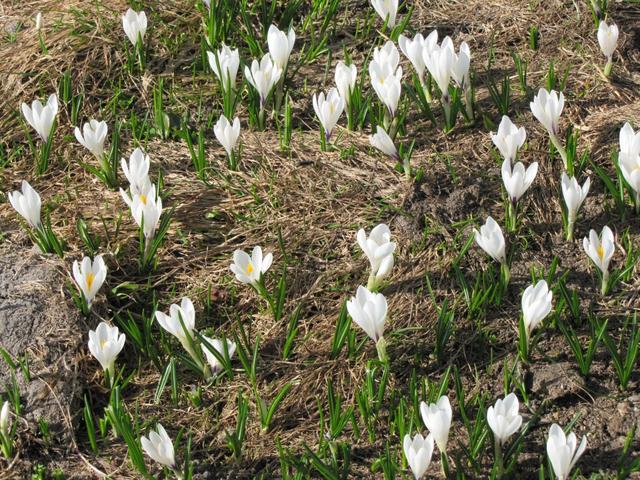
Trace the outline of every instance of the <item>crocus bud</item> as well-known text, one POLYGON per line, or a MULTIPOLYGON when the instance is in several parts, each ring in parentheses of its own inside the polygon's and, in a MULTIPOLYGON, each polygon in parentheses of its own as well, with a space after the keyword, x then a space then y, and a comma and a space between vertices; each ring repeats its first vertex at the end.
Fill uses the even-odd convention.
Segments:
POLYGON ((357 79, 357 69, 354 64, 348 65, 344 64, 341 60, 336 64, 335 77, 335 81, 340 97, 344 99, 346 104, 349 104, 351 95, 355 88, 357 79))
POLYGON ((25 220, 32 228, 38 229, 42 227, 41 220, 41 199, 39 195, 30 185, 27 181, 23 180, 21 186, 22 192, 16 191, 7 194, 7 195, 12 206, 25 220))
POLYGON ((90 122, 84 124, 82 131, 77 127, 75 128, 74 133, 77 141, 93 154, 98 160, 102 160, 104 153, 104 146, 108 131, 108 127, 106 122, 92 119, 90 122))
MULTIPOLYGON (((222 370, 223 366, 215 355, 211 351, 208 345, 204 344, 200 345, 214 376, 215 375, 222 370)), ((213 339, 203 335, 202 336, 215 351, 225 358, 225 350, 221 339, 213 339)), ((230 360, 233 356, 236 349, 236 345, 233 341, 226 339, 228 356, 227 359, 230 360)))
POLYGON ((195 328, 195 309, 191 300, 187 297, 182 297, 180 305, 172 304, 169 309, 169 315, 159 311, 155 311, 155 317, 161 327, 166 331, 178 339, 183 347, 194 359, 198 358, 192 348, 193 340, 194 336, 193 332, 195 328))
POLYGON ((107 268, 101 255, 96 255, 93 261, 88 257, 84 257, 81 263, 74 261, 72 269, 74 280, 78 288, 81 292, 89 308, 106 278, 107 272, 107 268))
POLYGON ((483 226, 481 226, 480 230, 474 229, 475 239, 476 243, 489 255, 495 260, 502 264, 506 264, 506 247, 504 237, 500 227, 490 215, 483 226))
POLYGON ((436 403, 427 405, 423 400, 420 406, 421 415, 424 423, 433 437, 439 449, 442 453, 446 453, 447 445, 452 418, 452 411, 450 402, 447 396, 442 396, 436 403))
POLYGON ((600 20, 597 36, 600 48, 605 57, 608 59, 612 58, 614 52, 617 46, 619 31, 617 25, 615 24, 608 25, 604 20, 600 20))
POLYGON ((493 433, 496 440, 500 445, 504 445, 512 435, 518 431, 522 423, 522 417, 519 413, 519 403, 518 399, 514 393, 511 393, 503 399, 498 399, 494 406, 490 406, 487 411, 487 421, 493 433))
POLYGON ((117 326, 111 326, 104 322, 101 322, 95 331, 90 329, 89 336, 88 346, 91 353, 101 365, 104 371, 109 372, 110 381, 113 383, 115 376, 115 360, 124 347, 126 337, 124 333, 120 334, 119 330, 117 326))
POLYGON ((141 43, 144 39, 147 28, 147 19, 145 11, 136 12, 130 8, 129 8, 122 18, 123 29, 131 44, 135 46, 140 39, 141 43))
POLYGON ((553 468, 555 474, 558 480, 568 480, 570 477, 570 473, 580 457, 585 451, 587 444, 586 437, 583 437, 578 447, 576 436, 572 431, 567 437, 562 428, 558 425, 554 423, 549 430, 546 447, 548 456, 553 468))
POLYGON ((53 94, 48 97, 47 103, 44 107, 39 99, 33 101, 30 108, 26 103, 21 103, 21 109, 24 117, 28 124, 34 129, 44 142, 48 141, 52 129, 58 112, 58 100, 56 94, 53 94))
POLYGON ((430 465, 434 448, 434 442, 433 435, 429 434, 425 439, 419 432, 413 438, 408 434, 404 435, 403 448, 405 456, 414 476, 415 480, 419 480, 423 478, 430 465))
POLYGON ((386 351, 383 337, 388 308, 386 298, 380 293, 373 293, 363 286, 359 286, 354 297, 347 301, 347 310, 353 321, 360 326, 367 335, 375 342, 380 361, 386 361, 386 351))
POLYGON ((223 147, 228 155, 232 155, 237 143, 240 133, 240 122, 238 118, 234 118, 232 125, 227 118, 222 114, 214 127, 214 133, 218 141, 223 147))
POLYGON ((530 337, 532 332, 550 312, 552 308, 552 299, 553 295, 548 286, 546 280, 540 280, 535 285, 531 285, 526 288, 522 296, 521 302, 522 312, 527 337, 530 337))
POLYGON ((608 226, 604 226, 601 233, 600 238, 597 234, 595 230, 591 229, 588 237, 583 238, 583 247, 587 254, 602 274, 602 294, 606 293, 607 284, 609 276, 609 264, 613 256, 615 249, 615 241, 613 233, 608 226))
POLYGON ((262 274, 266 273, 273 261, 273 254, 269 253, 263 256, 262 248, 259 245, 253 248, 251 256, 241 250, 235 250, 233 256, 233 263, 230 267, 231 271, 236 275, 236 279, 242 283, 250 284, 256 287, 260 281, 262 274))
POLYGON ((234 89, 236 85, 237 72, 240 64, 239 51, 238 49, 233 50, 223 43, 220 49, 215 53, 207 51, 208 62, 212 70, 221 83, 225 91, 229 88, 234 89))
POLYGON ((383 223, 373 228, 368 237, 364 229, 360 229, 357 233, 357 241, 364 254, 366 255, 370 263, 371 270, 368 288, 374 289, 380 281, 389 275, 394 264, 394 253, 396 246, 395 242, 391 242, 391 233, 389 227, 383 223))
POLYGON ((130 206, 131 212, 134 219, 138 226, 142 228, 145 236, 148 240, 154 237, 163 209, 162 200, 160 196, 156 196, 156 188, 153 184, 146 194, 142 193, 137 195, 133 195, 130 206))
POLYGON ((42 28, 43 26, 43 17, 41 12, 39 12, 36 14, 35 21, 35 28, 38 33, 42 28))
POLYGON ((279 67, 280 69, 285 70, 292 50, 294 46, 296 37, 294 30, 290 27, 287 33, 278 29, 275 25, 271 25, 268 31, 267 38, 269 53, 275 65, 279 67))
POLYGON ((514 125, 508 116, 505 115, 500 122, 497 133, 491 133, 491 137, 494 144, 499 151, 503 158, 511 163, 515 162, 517 157, 518 152, 526 140, 526 132, 524 127, 519 128, 514 125))
MULTIPOLYGON (((148 173, 150 166, 150 158, 140 148, 136 148, 130 156, 128 165, 124 158, 121 159, 121 168, 130 185, 129 189, 131 196, 140 195, 146 195, 150 190, 152 186, 148 173)), ((124 199, 130 205, 130 200, 124 199)))
POLYGON ((256 90, 260 97, 260 103, 262 107, 272 89, 279 80, 283 70, 273 62, 269 54, 265 54, 259 63, 254 59, 250 68, 245 65, 244 73, 247 80, 256 90))
POLYGON ((175 465, 174 449, 172 441, 163 426, 158 423, 156 430, 149 433, 148 437, 142 436, 141 439, 141 445, 146 454, 161 465, 174 469, 175 465))
POLYGON ((564 171, 561 178, 561 188, 563 196, 567 209, 568 222, 570 238, 572 238, 573 227, 579 210, 585 199, 590 189, 590 178, 586 179, 582 187, 580 186, 575 177, 569 177, 564 171))
POLYGON ((558 94, 554 89, 550 92, 543 88, 541 88, 530 104, 531 112, 537 119, 547 130, 552 136, 557 137, 559 130, 559 121, 564 105, 564 96, 562 92, 558 94))
POLYGON ((398 7, 398 0, 371 0, 371 3, 376 12, 387 25, 391 28, 395 27, 398 7))
MULTIPOLYGON (((400 34, 398 41, 400 48, 404 55, 409 59, 417 74, 421 84, 424 84, 424 74, 426 67, 424 61, 423 53, 427 47, 426 42, 422 34, 417 33, 412 40, 400 34)), ((436 35, 436 42, 437 40, 437 32, 433 31, 436 35)))
POLYGON ((376 133, 370 136, 369 137, 370 144, 377 149, 387 155, 388 155, 397 160, 399 159, 398 153, 393 141, 384 129, 379 124, 376 129, 376 133))
POLYGON ((516 163, 512 168, 510 160, 504 159, 502 166, 502 177, 504 185, 510 200, 514 204, 518 201, 530 186, 535 178, 538 170, 538 163, 534 162, 526 169, 521 162, 516 163))
POLYGON ((10 401, 5 401, 2 406, 2 408, 0 411, 0 435, 5 437, 9 436, 11 426, 10 415, 10 401))
POLYGON ((318 95, 314 94, 312 100, 314 110, 324 130, 325 138, 329 140, 332 132, 340 117, 344 109, 345 105, 344 99, 339 94, 337 88, 331 88, 326 97, 323 91, 318 95))

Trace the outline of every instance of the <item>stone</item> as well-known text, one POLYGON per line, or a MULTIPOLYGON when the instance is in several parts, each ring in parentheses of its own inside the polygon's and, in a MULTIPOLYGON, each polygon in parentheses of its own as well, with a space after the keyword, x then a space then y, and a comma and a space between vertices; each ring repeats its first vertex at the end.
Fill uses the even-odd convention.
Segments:
MULTIPOLYGON (((31 251, 17 252, 5 245, 0 248, 0 346, 15 359, 27 355, 31 380, 26 379, 19 367, 14 375, 20 389, 22 404, 22 414, 33 434, 38 433, 38 421, 43 418, 49 425, 52 437, 61 441, 66 440, 72 431, 72 413, 78 407, 80 387, 78 368, 79 349, 82 340, 79 311, 64 292, 66 269, 64 262, 56 257, 41 254, 35 247, 31 251)), ((4 392, 11 383, 11 370, 4 360, 0 358, 0 391, 4 392)))

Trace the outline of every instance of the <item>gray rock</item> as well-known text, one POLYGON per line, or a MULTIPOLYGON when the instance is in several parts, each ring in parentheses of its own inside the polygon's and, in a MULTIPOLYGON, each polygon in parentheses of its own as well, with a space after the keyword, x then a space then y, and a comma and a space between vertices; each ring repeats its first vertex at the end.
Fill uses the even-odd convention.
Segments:
MULTIPOLYGON (((16 372, 16 379, 20 388, 22 403, 22 415, 28 422, 30 431, 38 433, 38 421, 42 418, 48 422, 54 438, 63 441, 71 432, 71 414, 78 406, 80 386, 78 371, 78 352, 82 339, 79 313, 63 291, 66 276, 64 262, 52 256, 41 255, 37 249, 17 253, 4 245, 0 250, 0 345, 14 358, 28 357, 31 380, 27 381, 19 368, 16 372)), ((0 358, 0 391, 5 392, 11 381, 10 367, 0 358)))

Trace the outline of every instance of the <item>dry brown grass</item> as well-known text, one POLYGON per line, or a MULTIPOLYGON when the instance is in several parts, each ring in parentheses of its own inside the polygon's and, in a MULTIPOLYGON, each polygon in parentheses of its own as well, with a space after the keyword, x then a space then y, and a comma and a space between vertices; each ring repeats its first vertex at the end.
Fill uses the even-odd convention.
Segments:
MULTIPOLYGON (((603 63, 585 2, 552 0, 417 1, 410 27, 423 33, 435 28, 471 45, 479 109, 497 125, 499 117, 485 87, 488 49, 496 53, 491 75, 512 74, 514 94, 511 119, 527 128, 529 144, 521 159, 541 162, 537 180, 526 196, 521 234, 508 240, 522 248, 515 256, 513 281, 504 303, 484 318, 485 336, 466 316, 460 290, 450 272, 451 262, 470 231, 470 224, 459 229, 451 223, 502 216, 499 169, 493 157, 491 140, 481 121, 445 135, 411 111, 406 134, 417 139, 414 166, 425 170, 425 181, 409 188, 387 160, 370 152, 366 132, 341 132, 340 146, 354 145, 353 156, 320 152, 309 96, 323 81, 324 59, 301 70, 292 90, 296 126, 291 155, 280 152, 275 131, 249 132, 243 119, 243 159, 239 172, 226 173, 222 150, 208 131, 207 154, 215 174, 208 186, 196 179, 185 142, 152 140, 144 146, 152 158, 153 177, 163 171, 168 204, 177 210, 155 274, 149 279, 163 310, 186 294, 197 302, 199 329, 230 333, 238 321, 261 340, 258 388, 268 399, 287 382, 295 383, 270 432, 262 435, 253 402, 242 462, 231 462, 223 434, 235 426, 237 392, 251 393, 250 385, 243 373, 203 390, 203 408, 194 408, 184 396, 176 407, 166 397, 158 406, 152 399, 160 374, 145 360, 124 393, 127 404, 148 424, 159 419, 173 435, 183 426, 193 434, 193 457, 202 478, 277 478, 278 460, 275 439, 294 452, 319 443, 317 401, 324 401, 327 378, 333 380, 337 390, 350 403, 363 380, 366 363, 376 352, 368 341, 359 361, 329 359, 330 344, 341 303, 366 279, 366 263, 354 245, 356 230, 389 222, 399 247, 391 284, 384 291, 390 302, 390 352, 392 360, 390 387, 406 393, 410 371, 437 381, 450 364, 459 367, 469 393, 486 392, 492 399, 500 394, 502 371, 499 363, 488 373, 490 346, 493 359, 515 358, 519 293, 530 281, 529 268, 547 269, 554 255, 559 255, 586 307, 605 315, 627 314, 638 309, 638 277, 606 301, 597 297, 590 267, 577 242, 567 246, 561 239, 560 207, 557 192, 561 166, 548 161, 546 135, 530 114, 527 101, 519 90, 510 52, 515 49, 529 61, 529 86, 541 87, 551 58, 563 69, 570 68, 563 128, 571 124, 582 132, 580 148, 592 151, 592 159, 610 170, 609 155, 622 123, 640 119, 638 56, 640 9, 629 2, 611 2, 610 13, 622 32, 612 80, 605 80, 599 69, 603 63), (294 355, 286 362, 279 355, 287 325, 277 325, 252 292, 236 285, 227 268, 234 249, 260 245, 275 253, 274 272, 279 272, 284 258, 277 248, 280 233, 290 260, 286 311, 303 302, 301 326, 294 355), (424 285, 427 273, 440 303, 447 297, 456 307, 458 322, 448 350, 450 359, 441 365, 432 357, 436 311, 424 285), (540 50, 527 49, 527 31, 532 24, 540 27, 540 50), (212 311, 203 311, 208 287, 217 294, 212 311), (442 157, 448 156, 459 180, 453 183, 442 157)), ((132 108, 141 113, 151 109, 151 88, 160 74, 173 84, 177 104, 167 106, 176 113, 193 112, 202 93, 206 112, 219 108, 213 80, 201 72, 192 79, 190 65, 198 50, 200 18, 190 1, 151 2, 152 51, 148 72, 141 78, 122 74, 123 55, 119 16, 126 8, 126 1, 11 1, 0 4, 0 32, 12 32, 19 21, 15 42, 0 42, 0 133, 10 152, 25 143, 17 105, 54 91, 60 76, 68 69, 85 97, 81 120, 100 114, 112 94, 110 81, 121 76, 123 93, 136 99, 132 108), (36 11, 44 12, 48 56, 40 53, 31 22, 36 11), (175 52, 158 39, 176 38, 183 32, 186 38, 175 52)), ((137 245, 134 226, 117 192, 111 192, 82 170, 76 160, 90 158, 73 139, 67 113, 63 111, 54 149, 55 162, 43 178, 32 177, 32 157, 23 154, 0 172, 0 191, 13 189, 26 177, 51 206, 55 230, 70 241, 67 263, 81 256, 83 247, 75 237, 75 221, 82 216, 103 238, 102 250, 108 256, 110 290, 124 282, 145 283, 134 267, 137 245), (104 243, 103 220, 112 233, 119 215, 124 223, 117 236, 104 243)), ((544 450, 542 441, 552 420, 567 423, 576 411, 583 414, 573 429, 589 436, 590 452, 581 462, 584 472, 613 471, 622 437, 639 418, 634 398, 616 391, 614 374, 604 350, 594 363, 598 374, 585 393, 571 393, 552 405, 526 443, 521 475, 530 479, 544 450), (616 413, 629 402, 631 414, 616 413)), ((88 478, 100 471, 114 478, 136 478, 120 441, 110 441, 99 456, 91 455, 83 430, 81 412, 74 413, 77 446, 58 445, 47 450, 29 443, 6 475, 22 479, 37 462, 62 467, 69 477, 88 478)), ((594 184, 576 237, 609 221, 620 233, 628 224, 638 245, 638 217, 617 218, 605 208, 603 187, 588 167, 594 184)), ((400 442, 381 433, 376 443, 345 437, 353 446, 353 478, 382 478, 368 470, 372 461, 383 453, 385 441, 400 442)), ((373 39, 353 40, 354 18, 369 9, 364 1, 351 1, 341 10, 340 28, 359 67, 373 39)), ((131 310, 150 309, 149 297, 135 292, 99 302, 94 321, 131 310)), ((572 359, 558 331, 545 333, 535 359, 542 369, 552 362, 572 359)), ((0 204, 4 243, 17 251, 30 245, 8 203, 0 204)), ((93 362, 84 350, 81 377, 97 408, 107 401, 93 362)), ((484 257, 473 248, 462 263, 469 277, 487 265, 484 257)), ((466 439, 460 419, 455 416, 451 445, 466 439)), ((179 376, 186 390, 203 382, 185 370, 179 376)), ((126 157, 135 146, 126 131, 122 151, 126 157)), ((125 355, 129 369, 138 367, 133 347, 125 355)), ((545 395, 532 391, 532 408, 537 408, 545 395)), ((329 45, 335 57, 341 56, 342 42, 329 45)))

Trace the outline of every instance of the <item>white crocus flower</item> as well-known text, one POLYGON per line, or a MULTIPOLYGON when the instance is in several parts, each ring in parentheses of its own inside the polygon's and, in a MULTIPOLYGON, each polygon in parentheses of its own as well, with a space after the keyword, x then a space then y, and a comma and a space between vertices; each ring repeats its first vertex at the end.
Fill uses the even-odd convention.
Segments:
POLYGON ((371 0, 371 3, 376 12, 381 18, 385 22, 387 23, 388 27, 392 28, 395 27, 398 8, 398 0, 371 0))
POLYGON ((394 252, 396 247, 396 243, 391 241, 391 233, 389 227, 384 224, 380 224, 373 228, 368 237, 364 229, 359 230, 356 237, 358 244, 369 261, 371 270, 368 284, 368 288, 372 290, 376 289, 380 282, 389 275, 394 264, 394 252))
POLYGON ((223 90, 235 89, 238 69, 240 64, 239 51, 236 47, 235 51, 223 43, 221 47, 216 53, 207 51, 208 60, 210 67, 223 86, 223 90))
POLYGON ((398 50, 393 41, 387 41, 382 47, 378 47, 374 49, 373 54, 373 61, 381 65, 388 65, 393 73, 399 66, 400 59, 400 55, 398 50))
POLYGON ((423 422, 433 436, 436 443, 441 453, 446 453, 447 445, 452 418, 452 411, 450 402, 447 396, 443 396, 435 403, 427 405, 423 400, 420 405, 420 410, 423 422))
POLYGON ((147 20, 146 13, 143 11, 137 12, 130 8, 129 8, 122 18, 122 23, 125 33, 132 45, 137 46, 138 40, 143 41, 147 28, 147 20))
POLYGON ((195 322, 195 309, 191 300, 187 297, 182 297, 180 305, 172 304, 169 309, 169 315, 159 311, 155 311, 155 317, 161 327, 166 331, 177 338, 183 347, 195 361, 200 357, 193 350, 195 322))
POLYGON ((43 106, 40 100, 34 100, 30 108, 26 103, 21 103, 21 109, 24 117, 28 124, 34 129, 44 142, 47 142, 54 125, 58 111, 58 101, 56 93, 48 97, 47 104, 43 106))
POLYGON ((152 184, 148 192, 135 195, 132 196, 130 207, 133 218, 139 227, 143 228, 145 237, 149 240, 154 237, 163 209, 162 200, 160 196, 156 196, 156 186, 152 184))
POLYGON ((107 371, 112 385, 115 378, 115 361, 117 357, 122 350, 126 341, 126 337, 124 333, 120 333, 117 326, 112 326, 102 321, 98 326, 96 330, 89 330, 89 336, 88 347, 90 352, 98 361, 106 373, 107 371))
POLYGON ((372 292, 363 286, 359 286, 354 297, 347 301, 347 310, 354 322, 358 324, 371 339, 375 342, 379 358, 383 362, 387 360, 386 353, 386 344, 383 337, 388 308, 387 301, 383 294, 372 292))
POLYGON ((612 66, 613 54, 616 50, 619 33, 617 25, 615 24, 608 25, 604 20, 600 20, 599 26, 597 35, 599 46, 607 61, 604 72, 606 76, 610 75, 612 66))
POLYGON ((613 233, 608 226, 604 226, 599 237, 595 230, 591 229, 588 237, 583 238, 583 248, 587 254, 602 274, 602 286, 601 291, 603 295, 606 293, 609 276, 609 264, 615 251, 615 241, 613 233))
POLYGON ((522 313, 527 337, 528 339, 533 331, 551 311, 552 307, 552 302, 553 294, 549 289, 546 280, 540 280, 534 285, 528 286, 523 293, 521 303, 522 313))
POLYGON ((425 439, 419 432, 413 438, 407 433, 404 438, 403 445, 404 454, 411 469, 414 476, 415 480, 419 480, 423 478, 430 465, 434 448, 434 442, 433 435, 429 434, 425 439))
POLYGON ((82 293, 89 309, 93 301, 106 278, 107 272, 107 268, 101 255, 96 255, 93 261, 88 257, 84 257, 81 263, 74 261, 72 269, 75 282, 78 288, 82 293))
POLYGON ((503 116, 496 133, 491 132, 491 137, 494 144, 505 160, 508 160, 512 163, 516 161, 518 152, 523 145, 526 139, 526 131, 524 127, 519 128, 513 124, 509 117, 505 115, 503 116))
POLYGON ((26 221, 33 229, 39 229, 42 227, 41 218, 41 199, 38 193, 30 185, 27 181, 22 180, 21 191, 15 191, 7 194, 7 195, 12 206, 26 221))
POLYGON ((323 91, 318 95, 314 94, 312 100, 314 110, 324 130, 326 140, 329 141, 333 130, 343 112, 345 105, 344 99, 341 97, 336 88, 331 88, 326 96, 323 91))
POLYGON ((36 14, 35 21, 35 29, 38 33, 43 27, 43 16, 41 12, 39 12, 36 14))
POLYGON ((512 166, 510 161, 506 159, 503 162, 501 172, 504 185, 510 200, 514 204, 518 202, 518 201, 531 185, 534 180, 538 170, 538 163, 534 161, 526 170, 523 164, 519 162, 512 166))
POLYGON ((620 149, 618 156, 618 164, 625 180, 626 180, 635 193, 635 202, 636 212, 640 214, 640 130, 636 133, 627 121, 622 128, 619 135, 620 149))
POLYGON ((462 42, 459 49, 459 51, 456 55, 452 39, 447 36, 443 41, 440 47, 442 49, 448 49, 451 53, 451 76, 459 87, 464 88, 468 82, 471 55, 469 47, 466 42, 462 42))
POLYGON ((234 118, 232 125, 227 118, 222 114, 214 127, 214 133, 216 138, 226 151, 227 155, 231 156, 237 144, 240 133, 240 122, 238 117, 234 118))
POLYGON ((370 136, 369 137, 370 144, 377 149, 387 155, 397 160, 399 159, 398 153, 393 141, 384 129, 379 124, 376 129, 376 133, 370 136))
POLYGON ((620 131, 619 137, 620 151, 620 156, 629 156, 634 157, 640 155, 640 130, 636 133, 627 121, 620 131))
POLYGON ((490 215, 483 226, 482 224, 480 230, 474 229, 475 241, 484 251, 496 261, 497 261, 504 265, 506 264, 506 248, 504 236, 500 227, 490 215))
POLYGON ((274 64, 284 71, 286 69, 290 55, 295 43, 296 36, 294 30, 290 27, 287 33, 278 29, 275 25, 271 25, 268 31, 267 37, 268 49, 274 64))
POLYGON ((81 132, 80 127, 75 128, 74 133, 77 141, 93 154, 98 160, 102 160, 104 153, 104 146, 108 131, 108 127, 105 121, 98 121, 93 119, 89 122, 84 124, 81 132))
POLYGON ((339 61, 336 66, 335 75, 335 81, 340 97, 344 99, 346 104, 349 104, 351 95, 355 88, 357 79, 357 67, 353 64, 347 65, 341 61, 339 61))
POLYGON ((271 267, 273 259, 272 252, 263 256, 262 248, 259 245, 253 248, 251 256, 241 250, 235 250, 233 256, 233 262, 230 266, 231 271, 236 275, 236 279, 242 283, 251 284, 254 288, 258 286, 262 275, 271 267))
POLYGON ((381 102, 386 106, 391 118, 395 116, 401 93, 403 72, 401 66, 394 70, 391 63, 386 63, 382 64, 374 61, 369 64, 369 71, 372 85, 381 102))
POLYGON ((590 188, 590 178, 587 178, 582 187, 579 184, 575 177, 569 177, 564 171, 561 178, 561 188, 563 196, 567 209, 567 217, 568 229, 567 236, 569 240, 573 240, 573 231, 578 212, 586 197, 590 188))
MULTIPOLYGON (((121 159, 121 168, 130 185, 129 189, 131 196, 140 195, 146 195, 151 189, 152 185, 148 175, 150 164, 150 159, 148 155, 143 152, 140 148, 136 148, 130 156, 128 165, 124 158, 121 159)), ((129 206, 131 205, 131 199, 121 190, 123 197, 129 206)))
POLYGON ((559 122, 564 106, 564 96, 562 92, 558 94, 554 89, 549 92, 542 87, 529 105, 532 113, 548 132, 551 140, 558 151, 563 161, 565 169, 567 168, 567 156, 566 151, 559 137, 559 122))
POLYGON ((244 73, 247 80, 256 90, 260 97, 260 105, 262 109, 265 102, 271 91, 282 75, 283 70, 272 61, 270 54, 265 54, 262 58, 260 62, 254 59, 250 68, 245 65, 244 73))
MULTIPOLYGON (((449 101, 449 85, 451 78, 451 74, 455 58, 453 49, 440 46, 430 51, 426 49, 423 54, 424 63, 429 72, 437 84, 442 94, 443 99, 447 104, 449 101)), ((446 42, 443 39, 443 44, 446 42)))
MULTIPOLYGON (((424 61, 423 53, 427 47, 426 46, 426 41, 421 33, 417 33, 412 40, 400 34, 398 41, 400 48, 404 55, 409 59, 415 70, 421 84, 424 84, 424 75, 426 67, 424 61)), ((437 32, 433 31, 431 34, 436 33, 436 40, 437 38, 437 32)))
POLYGON ((549 92, 545 88, 541 88, 530 104, 531 111, 536 118, 552 136, 557 136, 559 132, 559 120, 563 110, 564 104, 564 96, 562 92, 558 94, 554 89, 549 92))
MULTIPOLYGON (((201 347, 204 354, 213 374, 215 375, 223 369, 223 366, 215 355, 211 351, 207 345, 203 343, 201 347)), ((206 336, 202 335, 204 339, 222 357, 225 358, 225 349, 221 339, 213 339, 206 336)), ((227 359, 230 360, 233 356, 236 349, 236 343, 227 339, 227 349, 228 355, 227 359)))
POLYGON ((548 456, 553 468, 555 474, 558 480, 568 480, 570 477, 570 472, 586 449, 587 443, 586 437, 583 438, 578 446, 576 436, 572 431, 567 437, 562 428, 558 425, 554 423, 549 430, 546 447, 548 456))
POLYGON ((147 437, 143 436, 141 438, 141 445, 146 454, 158 463, 171 469, 175 469, 175 460, 173 442, 162 425, 158 423, 155 431, 152 430, 147 437))
POLYGON ((511 393, 503 399, 498 399, 494 406, 490 406, 487 411, 487 421, 494 435, 495 440, 501 446, 505 444, 511 436, 520 429, 522 422, 522 417, 519 413, 519 403, 518 399, 514 393, 511 393))

